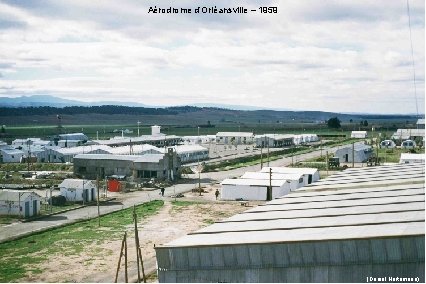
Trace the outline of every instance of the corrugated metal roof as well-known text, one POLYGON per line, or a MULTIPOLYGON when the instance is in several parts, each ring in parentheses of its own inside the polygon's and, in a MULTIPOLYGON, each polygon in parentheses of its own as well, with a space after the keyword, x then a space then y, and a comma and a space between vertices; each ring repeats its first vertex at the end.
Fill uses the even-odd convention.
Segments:
POLYGON ((132 161, 136 160, 139 156, 135 155, 122 155, 102 154, 79 154, 74 157, 74 159, 81 159, 100 160, 121 160, 132 161))
POLYGON ((158 163, 162 158, 163 160, 164 154, 144 154, 146 155, 138 156, 138 158, 133 162, 142 163, 158 163))
MULTIPOLYGON (((311 191, 302 191, 296 192, 254 208, 167 244, 161 247, 186 247, 213 246, 235 244, 246 244, 279 243, 309 241, 378 238, 389 237, 425 235, 425 221, 424 217, 425 199, 424 173, 422 184, 401 184, 401 180, 387 181, 390 185, 386 186, 374 186, 367 188, 354 188, 350 189, 314 191, 314 189, 321 189, 321 186, 311 185, 311 191)), ((386 178, 386 173, 391 167, 378 167, 373 173, 381 172, 386 178)), ((349 183, 354 187, 358 184, 349 183)), ((363 178, 368 179, 368 173, 363 178)), ((341 175, 342 180, 346 177, 341 175)), ((363 171, 358 169, 358 173, 363 171)))

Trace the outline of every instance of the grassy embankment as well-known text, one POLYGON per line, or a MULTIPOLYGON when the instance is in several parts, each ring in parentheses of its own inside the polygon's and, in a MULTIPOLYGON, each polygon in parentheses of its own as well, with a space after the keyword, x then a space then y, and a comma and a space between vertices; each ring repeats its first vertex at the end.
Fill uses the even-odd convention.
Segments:
MULTIPOLYGON (((26 276, 29 272, 37 274, 43 272, 36 266, 39 264, 58 254, 67 255, 77 255, 91 248, 91 252, 100 255, 107 253, 114 253, 111 251, 107 252, 99 247, 106 241, 117 240, 122 238, 124 231, 132 228, 133 218, 132 216, 133 208, 129 208, 103 216, 101 218, 101 227, 98 227, 98 219, 92 219, 34 234, 30 236, 0 244, 0 282, 16 282, 20 279, 26 276), (88 245, 99 245, 89 248, 88 245)), ((152 201, 135 207, 139 218, 144 218, 157 213, 164 204, 164 201, 152 201)))

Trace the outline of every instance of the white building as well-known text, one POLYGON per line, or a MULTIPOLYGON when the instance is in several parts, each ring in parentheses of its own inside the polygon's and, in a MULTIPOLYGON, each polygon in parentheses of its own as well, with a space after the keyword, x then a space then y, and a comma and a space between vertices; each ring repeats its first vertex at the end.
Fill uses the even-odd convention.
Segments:
POLYGON ((34 192, 10 190, 2 190, 0 193, 0 215, 4 215, 19 216, 26 218, 32 217, 40 214, 41 202, 42 197, 34 192))
POLYGON ((338 157, 340 162, 346 163, 351 162, 360 163, 367 162, 368 158, 374 155, 372 147, 364 144, 355 144, 354 146, 350 145, 339 149, 335 151, 335 157, 338 157))
POLYGON ((284 147, 293 145, 294 135, 290 134, 265 134, 261 135, 257 135, 254 137, 255 141, 257 147, 272 147, 270 148, 279 147, 284 147))
POLYGON ((403 164, 412 163, 425 163, 425 154, 419 154, 405 153, 401 153, 401 155, 399 163, 405 163, 403 164))
POLYGON ((182 164, 183 163, 187 163, 200 161, 205 160, 209 158, 209 149, 199 145, 177 145, 179 146, 167 147, 169 148, 173 148, 177 155, 180 159, 182 164))
POLYGON ((301 168, 281 167, 265 167, 263 168, 262 168, 261 172, 265 172, 269 173, 270 169, 272 169, 272 173, 291 174, 298 174, 303 175, 304 181, 304 185, 307 185, 317 181, 320 179, 320 175, 318 170, 315 168, 301 168))
POLYGON ((221 144, 239 145, 244 144, 252 144, 254 141, 254 136, 252 132, 218 132, 216 135, 216 143, 221 144))
POLYGON ((60 191, 60 195, 64 196, 67 201, 80 201, 89 202, 97 200, 97 188, 95 183, 89 180, 77 179, 66 179, 59 185, 60 191))
POLYGON ((268 180, 271 178, 271 180, 286 180, 290 185, 290 190, 293 191, 299 188, 304 186, 304 177, 302 174, 298 173, 272 173, 271 177, 269 173, 267 172, 246 172, 245 174, 241 176, 241 179, 251 179, 264 180, 268 180))
POLYGON ((319 136, 318 138, 317 134, 297 134, 299 135, 294 135, 293 139, 293 143, 296 145, 304 144, 308 143, 315 142, 319 141, 319 136))
POLYGON ((0 149, 0 162, 3 163, 20 163, 22 159, 25 154, 22 150, 6 148, 2 148, 4 149, 0 149))
POLYGON ((351 134, 351 138, 363 139, 367 138, 368 134, 367 135, 367 131, 352 131, 351 134))
POLYGON ((418 121, 416 123, 417 128, 421 129, 425 129, 425 119, 418 119, 418 121))
POLYGON ((269 199, 273 199, 287 194, 291 191, 289 183, 285 180, 273 180, 271 181, 263 179, 226 179, 221 182, 222 188, 221 187, 220 200, 268 200, 268 187, 272 184, 272 197, 269 199))
POLYGON ((392 135, 391 139, 398 140, 400 141, 403 140, 421 138, 424 142, 425 133, 425 129, 423 128, 421 129, 397 129, 397 131, 392 135))

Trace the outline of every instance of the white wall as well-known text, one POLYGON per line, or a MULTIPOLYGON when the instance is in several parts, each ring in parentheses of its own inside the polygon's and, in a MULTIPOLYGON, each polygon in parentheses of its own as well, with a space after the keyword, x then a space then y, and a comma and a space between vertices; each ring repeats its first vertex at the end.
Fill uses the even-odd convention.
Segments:
MULTIPOLYGON (((263 186, 234 185, 222 185, 220 196, 220 200, 235 200, 241 198, 244 200, 266 200, 267 194, 267 187, 263 186)), ((288 185, 281 187, 273 187, 272 192, 272 199, 286 195, 290 192, 290 186, 288 185)))
POLYGON ((0 200, 0 215, 7 215, 20 216, 25 217, 25 202, 29 202, 29 212, 28 210, 29 217, 33 216, 33 202, 35 199, 37 203, 37 207, 36 214, 40 214, 41 204, 40 205, 40 200, 32 195, 28 197, 27 198, 27 199, 21 201, 19 207, 19 202, 17 201, 10 201, 0 200), (20 212, 20 207, 21 206, 21 210, 20 212))

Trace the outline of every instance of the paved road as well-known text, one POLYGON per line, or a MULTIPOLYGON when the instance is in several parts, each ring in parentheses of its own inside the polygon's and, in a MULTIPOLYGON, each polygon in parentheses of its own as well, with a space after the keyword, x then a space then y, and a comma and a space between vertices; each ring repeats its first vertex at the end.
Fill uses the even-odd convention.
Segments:
MULTIPOLYGON (((30 222, 22 223, 16 223, 1 227, 0 232, 0 242, 35 232, 40 231, 85 219, 93 218, 97 216, 97 206, 89 206, 83 208, 70 211, 50 216, 30 222)), ((116 197, 116 200, 100 207, 101 214, 104 214, 116 211, 156 199, 161 198, 158 191, 138 191, 124 194, 118 193, 109 193, 109 197, 116 197)), ((256 171, 260 170, 260 165, 255 165, 227 171, 204 173, 201 174, 201 185, 207 185, 213 183, 218 183, 224 179, 241 176, 247 171, 256 171)), ((179 193, 187 192, 198 186, 198 175, 191 173, 188 177, 188 183, 182 183, 166 188, 165 192, 165 196, 170 196, 179 193)), ((298 155, 293 157, 293 161, 295 162, 319 156, 322 151, 318 150, 310 153, 298 155)), ((292 163, 292 157, 284 158, 270 162, 270 166, 285 166, 292 163)), ((334 151, 337 147, 331 149, 323 149, 322 153, 325 154, 326 150, 330 152, 334 151)), ((267 167, 267 162, 263 164, 267 167)))

